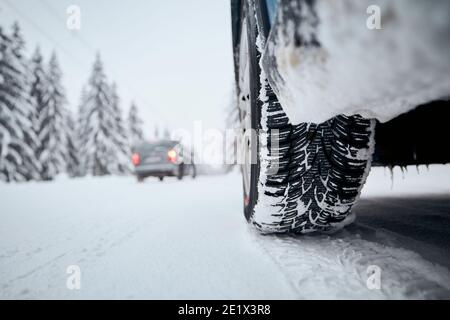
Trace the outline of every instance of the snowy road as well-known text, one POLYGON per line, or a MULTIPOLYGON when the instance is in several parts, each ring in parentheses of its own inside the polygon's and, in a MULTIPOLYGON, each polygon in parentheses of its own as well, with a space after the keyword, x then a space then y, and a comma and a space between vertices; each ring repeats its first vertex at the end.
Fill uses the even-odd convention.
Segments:
POLYGON ((225 176, 200 177, 196 180, 168 180, 162 183, 151 179, 140 185, 131 178, 91 178, 72 180, 61 178, 53 183, 35 183, 16 185, 0 184, 0 298, 121 298, 228 299, 367 298, 450 298, 450 166, 432 166, 428 172, 424 167, 419 176, 411 167, 403 180, 399 171, 395 172, 392 189, 389 171, 376 167, 370 176, 361 201, 356 209, 358 219, 354 225, 332 236, 260 236, 247 226, 241 212, 241 179, 236 173, 225 176), (75 264, 81 269, 81 290, 68 290, 66 268, 75 264), (370 290, 366 283, 371 266, 377 266, 381 272, 381 289, 370 290))

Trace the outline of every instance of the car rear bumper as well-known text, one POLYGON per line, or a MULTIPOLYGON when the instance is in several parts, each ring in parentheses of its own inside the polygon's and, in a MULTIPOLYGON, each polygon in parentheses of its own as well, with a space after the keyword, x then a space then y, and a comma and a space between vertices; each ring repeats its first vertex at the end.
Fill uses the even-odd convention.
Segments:
POLYGON ((135 168, 135 174, 141 176, 171 176, 176 175, 177 171, 177 165, 173 164, 143 164, 136 167, 135 168))

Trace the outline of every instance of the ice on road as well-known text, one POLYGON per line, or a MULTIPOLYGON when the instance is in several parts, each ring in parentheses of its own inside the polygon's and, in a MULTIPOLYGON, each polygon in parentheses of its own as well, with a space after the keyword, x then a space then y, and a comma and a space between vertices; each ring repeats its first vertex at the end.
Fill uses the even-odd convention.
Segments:
POLYGON ((62 177, 51 183, 0 184, 0 298, 40 299, 45 298, 77 299, 81 298, 232 299, 365 298, 373 299, 396 298, 450 298, 450 178, 450 166, 433 166, 427 171, 424 167, 419 175, 410 168, 404 177, 396 170, 392 186, 389 172, 381 168, 373 168, 356 211, 358 217, 355 224, 333 235, 305 236, 260 236, 246 224, 242 214, 241 179, 237 173, 221 176, 207 176, 179 181, 168 179, 162 182, 150 179, 140 184, 130 177, 85 178, 72 180, 62 177), (70 290, 66 285, 68 277, 67 268, 74 265, 81 269, 80 290, 70 290), (374 269, 380 276, 380 289, 373 286, 374 269))

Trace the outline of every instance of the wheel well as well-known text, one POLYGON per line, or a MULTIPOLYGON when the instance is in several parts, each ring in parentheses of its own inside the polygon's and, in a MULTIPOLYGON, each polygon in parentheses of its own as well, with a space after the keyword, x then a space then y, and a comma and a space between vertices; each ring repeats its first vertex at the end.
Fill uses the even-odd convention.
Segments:
POLYGON ((421 105, 409 112, 401 115, 385 123, 377 123, 375 138, 376 145, 372 165, 377 166, 401 166, 412 165, 446 163, 450 162, 450 150, 449 146, 450 138, 450 130, 449 126, 450 112, 450 100, 438 100, 425 104, 421 105))

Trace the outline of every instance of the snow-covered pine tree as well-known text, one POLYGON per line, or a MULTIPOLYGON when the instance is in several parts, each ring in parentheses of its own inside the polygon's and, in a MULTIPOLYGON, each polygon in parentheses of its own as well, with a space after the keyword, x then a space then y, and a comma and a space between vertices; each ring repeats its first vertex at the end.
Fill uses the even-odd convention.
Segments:
POLYGON ((120 99, 117 90, 117 86, 114 82, 111 87, 111 104, 114 120, 114 127, 112 132, 114 153, 115 155, 115 161, 110 161, 110 172, 114 173, 119 174, 130 172, 131 168, 131 163, 130 161, 131 153, 129 141, 125 124, 123 120, 122 111, 120 104, 120 99))
MULTIPOLYGON (((77 114, 75 125, 76 138, 75 140, 79 147, 78 152, 78 159, 79 163, 78 170, 79 176, 84 176, 88 174, 89 168, 88 166, 93 164, 92 163, 88 164, 88 156, 87 154, 88 150, 84 144, 88 142, 90 129, 89 128, 89 113, 87 109, 88 94, 87 93, 87 87, 86 85, 81 89, 80 101, 77 114)), ((93 158, 91 156, 89 159, 93 158)))
POLYGON ((118 121, 116 108, 111 88, 108 84, 99 54, 97 55, 91 75, 86 86, 83 91, 79 112, 79 128, 80 160, 83 174, 91 174, 95 176, 106 175, 123 171, 128 165, 122 158, 126 151, 118 152, 122 148, 118 145, 118 141, 122 141, 121 134, 117 132, 118 121))
POLYGON ((66 108, 66 98, 65 91, 61 83, 62 77, 62 73, 55 53, 53 52, 50 59, 47 70, 47 90, 46 88, 47 99, 41 112, 38 117, 40 147, 45 150, 45 154, 41 152, 41 156, 40 160, 45 170, 41 173, 43 179, 52 179, 59 173, 65 171, 68 158, 68 142, 67 140, 70 136, 67 124, 68 111, 66 108))
MULTIPOLYGON (((55 127, 56 123, 55 118, 61 115, 55 114, 55 110, 59 108, 58 104, 63 103, 65 97, 60 95, 58 85, 53 84, 53 93, 54 97, 52 103, 50 103, 50 85, 49 78, 44 68, 43 58, 38 46, 31 59, 31 82, 30 99, 33 109, 33 125, 34 131, 38 139, 38 143, 35 147, 35 154, 41 166, 40 177, 43 180, 50 180, 59 172, 61 159, 58 154, 53 157, 52 152, 59 138, 55 136, 58 128, 55 127)), ((59 78, 55 74, 54 78, 59 78)))
POLYGON ((127 120, 128 126, 128 130, 130 143, 131 147, 135 145, 144 139, 143 128, 144 121, 140 118, 136 104, 132 101, 129 111, 127 120))
POLYGON ((26 61, 23 55, 24 43, 18 23, 14 23, 11 37, 4 33, 0 26, 0 179, 8 182, 13 181, 26 181, 32 179, 37 178, 37 172, 40 168, 34 156, 34 151, 32 147, 36 142, 36 138, 32 129, 31 114, 32 109, 28 99, 29 88, 28 75, 28 70, 26 66, 26 61))
POLYGON ((67 150, 66 159, 66 170, 67 174, 71 177, 77 177, 83 175, 80 171, 79 151, 79 147, 77 137, 77 132, 76 123, 71 112, 68 109, 65 117, 66 123, 66 129, 65 133, 67 134, 66 139, 66 152, 67 150))

